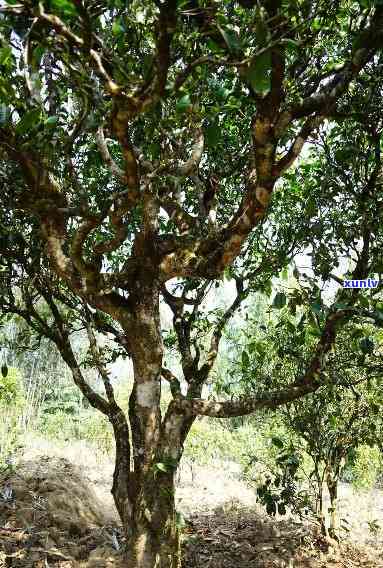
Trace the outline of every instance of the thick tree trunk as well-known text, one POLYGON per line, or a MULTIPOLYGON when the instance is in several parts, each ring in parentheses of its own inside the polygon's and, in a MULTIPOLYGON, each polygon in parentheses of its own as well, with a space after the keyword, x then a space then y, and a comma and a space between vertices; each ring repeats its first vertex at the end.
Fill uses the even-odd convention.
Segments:
POLYGON ((145 476, 141 477, 139 487, 137 483, 137 477, 133 471, 123 475, 127 462, 120 456, 116 455, 116 465, 112 492, 115 500, 116 506, 121 518, 126 538, 126 568, 179 568, 181 560, 180 549, 180 537, 177 523, 175 507, 175 466, 171 467, 170 471, 164 472, 159 468, 166 468, 166 464, 162 462, 155 463, 145 476))
POLYGON ((127 568, 179 568, 181 560, 179 531, 177 526, 174 496, 174 474, 158 472, 146 479, 137 497, 132 518, 127 520, 131 522, 127 544, 127 568))
POLYGON ((338 443, 335 447, 334 451, 329 464, 328 463, 326 474, 326 482, 330 499, 330 507, 329 511, 330 515, 329 536, 335 540, 339 540, 338 531, 338 512, 337 508, 338 490, 338 485, 341 472, 344 466, 347 453, 347 446, 342 446, 338 443))
POLYGON ((151 464, 134 472, 133 466, 130 462, 129 443, 129 430, 122 414, 113 421, 116 443, 116 460, 112 492, 116 506, 122 522, 126 538, 126 568, 179 568, 181 560, 179 531, 177 526, 175 506, 175 476, 179 453, 176 441, 177 435, 174 439, 170 434, 178 431, 177 422, 172 423, 172 431, 168 432, 166 443, 160 447, 151 464), (173 457, 169 455, 168 450, 173 443, 175 451, 173 457))
POLYGON ((158 285, 150 276, 148 265, 145 276, 137 280, 137 290, 132 290, 129 299, 134 318, 125 324, 122 320, 132 358, 134 371, 134 384, 129 402, 129 413, 130 433, 126 418, 112 421, 116 440, 116 461, 112 493, 126 534, 126 568, 178 568, 180 564, 180 540, 176 522, 174 477, 181 453, 181 434, 183 417, 176 417, 162 420, 160 408, 163 348, 160 323, 158 285))

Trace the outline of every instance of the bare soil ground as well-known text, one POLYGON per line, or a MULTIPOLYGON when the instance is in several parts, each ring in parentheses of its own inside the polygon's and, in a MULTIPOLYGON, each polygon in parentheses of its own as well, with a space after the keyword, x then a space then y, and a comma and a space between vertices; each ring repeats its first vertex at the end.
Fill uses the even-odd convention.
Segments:
MULTIPOLYGON (((262 511, 256 501, 254 492, 239 479, 237 465, 217 463, 209 467, 195 467, 183 466, 177 487, 177 505, 186 520, 183 536, 183 568, 251 568, 292 567, 323 568, 383 567, 383 535, 372 535, 368 529, 368 521, 376 520, 383 526, 383 494, 379 491, 356 496, 348 486, 342 486, 341 505, 343 513, 350 523, 349 539, 339 546, 323 539, 314 526, 290 518, 270 519, 262 511)), ((14 473, 0 476, 0 567, 35 568, 119 568, 123 566, 120 552, 123 541, 110 492, 112 469, 111 459, 102 458, 82 443, 59 448, 40 440, 31 445, 14 473)))

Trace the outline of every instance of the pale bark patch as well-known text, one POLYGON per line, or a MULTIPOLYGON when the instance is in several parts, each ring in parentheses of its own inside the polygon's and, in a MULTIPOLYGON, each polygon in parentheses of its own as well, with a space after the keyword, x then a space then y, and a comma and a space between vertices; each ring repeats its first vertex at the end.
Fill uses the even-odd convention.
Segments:
POLYGON ((50 234, 48 238, 49 248, 51 252, 55 262, 57 266, 62 273, 66 273, 69 263, 67 258, 63 252, 61 244, 61 240, 55 235, 50 234))
POLYGON ((183 416, 173 415, 168 418, 165 430, 165 438, 168 442, 164 447, 165 452, 170 455, 174 459, 179 459, 179 440, 180 432, 183 421, 183 416))
POLYGON ((147 544, 147 535, 145 534, 141 534, 137 540, 136 547, 137 559, 139 567, 140 565, 144 566, 143 562, 145 559, 145 555, 147 544))
POLYGON ((293 147, 294 153, 297 154, 301 151, 306 140, 302 136, 298 136, 295 141, 293 147))
POLYGON ((239 251, 244 239, 241 235, 235 234, 228 240, 225 246, 225 252, 222 259, 223 265, 226 266, 230 263, 239 251))
POLYGON ((157 385, 147 382, 143 383, 137 385, 136 395, 137 397, 137 403, 141 406, 149 408, 153 407, 156 402, 157 396, 157 385))

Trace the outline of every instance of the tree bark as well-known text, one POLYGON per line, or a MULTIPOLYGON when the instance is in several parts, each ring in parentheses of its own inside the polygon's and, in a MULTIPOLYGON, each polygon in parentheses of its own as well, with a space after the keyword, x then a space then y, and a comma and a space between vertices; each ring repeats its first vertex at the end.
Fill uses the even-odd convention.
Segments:
MULTIPOLYGON (((163 472, 154 468, 141 481, 139 488, 134 482, 134 471, 127 475, 115 475, 112 493, 122 522, 126 538, 125 562, 127 568, 179 568, 181 562, 180 545, 180 537, 177 523, 175 505, 175 486, 174 481, 175 469, 169 472, 163 472)), ((116 472, 121 470, 121 456, 116 456, 116 472)))
POLYGON ((126 568, 179 568, 181 562, 180 545, 180 536, 176 521, 175 498, 175 476, 178 460, 169 461, 167 455, 156 455, 152 462, 151 467, 147 467, 144 473, 142 467, 137 471, 132 471, 129 465, 126 440, 129 433, 124 426, 114 426, 116 441, 116 460, 113 486, 112 491, 117 509, 122 522, 126 538, 126 568))
POLYGON ((325 516, 323 512, 323 480, 321 475, 318 469, 316 469, 315 474, 316 481, 317 485, 317 492, 315 506, 315 511, 317 516, 320 523, 321 531, 324 536, 326 533, 326 529, 325 516))
POLYGON ((162 422, 160 409, 161 389, 161 376, 163 353, 159 308, 159 288, 149 266, 143 266, 143 276, 137 279, 140 285, 129 294, 130 309, 134 316, 127 322, 119 319, 124 328, 133 362, 134 374, 134 384, 129 402, 129 413, 130 433, 126 416, 118 415, 110 418, 113 426, 116 442, 116 460, 112 493, 124 528, 126 539, 126 568, 178 568, 180 564, 180 539, 176 521, 175 500, 175 473, 182 452, 180 448, 182 417, 162 422))
POLYGON ((124 524, 128 530, 127 539, 126 562, 127 568, 179 568, 181 561, 179 531, 177 527, 174 494, 175 490, 174 483, 174 472, 166 473, 158 471, 147 476, 137 493, 134 505, 133 515, 129 514, 124 524))
POLYGON ((332 539, 338 540, 337 532, 338 528, 337 509, 338 483, 338 477, 335 472, 330 469, 327 473, 326 480, 327 485, 330 499, 330 505, 329 512, 330 514, 329 535, 332 539))

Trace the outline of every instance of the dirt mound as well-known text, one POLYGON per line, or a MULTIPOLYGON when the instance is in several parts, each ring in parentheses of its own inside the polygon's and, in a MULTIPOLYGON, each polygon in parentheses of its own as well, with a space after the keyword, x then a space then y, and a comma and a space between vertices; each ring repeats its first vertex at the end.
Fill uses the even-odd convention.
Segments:
MULTIPOLYGON (((0 568, 122 568, 121 551, 124 543, 110 496, 110 472, 105 463, 96 470, 91 463, 76 465, 63 457, 37 455, 19 464, 15 472, 0 476, 0 568)), ((183 538, 184 568, 195 568, 206 565, 212 568, 326 568, 383 568, 383 552, 377 541, 375 548, 360 545, 354 546, 349 542, 339 546, 324 540, 312 525, 299 523, 292 518, 280 520, 267 517, 255 502, 254 495, 225 468, 196 469, 197 476, 183 472, 178 489, 178 506, 186 517, 186 524, 183 538)))
POLYGON ((204 565, 213 568, 309 568, 373 568, 383 567, 383 551, 378 552, 368 547, 353 546, 349 543, 339 545, 335 542, 324 539, 312 525, 305 525, 291 520, 278 520, 262 517, 250 510, 237 510, 232 513, 217 512, 212 515, 199 515, 193 517, 184 538, 184 551, 183 568, 196 568, 204 565))
POLYGON ((65 568, 77 566, 95 566, 99 567, 116 566, 114 550, 119 546, 119 533, 110 514, 103 506, 86 478, 77 467, 63 458, 51 457, 42 457, 20 463, 15 472, 0 477, 0 566, 35 567, 50 565, 65 568))

